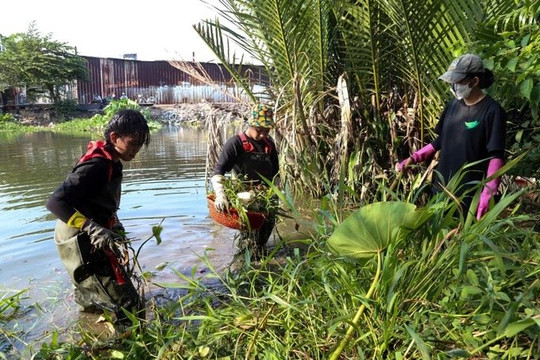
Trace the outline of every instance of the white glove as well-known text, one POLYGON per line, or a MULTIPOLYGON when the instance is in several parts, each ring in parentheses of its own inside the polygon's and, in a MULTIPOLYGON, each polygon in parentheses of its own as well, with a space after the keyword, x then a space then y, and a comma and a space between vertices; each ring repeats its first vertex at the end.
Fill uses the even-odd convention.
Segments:
POLYGON ((221 212, 228 211, 229 207, 229 203, 226 196, 224 192, 224 187, 223 182, 225 178, 223 175, 214 175, 211 179, 211 181, 215 194, 214 204, 217 210, 221 212))
POLYGON ((237 197, 240 201, 244 207, 247 207, 254 198, 255 196, 255 192, 252 190, 245 192, 241 192, 237 193, 237 197))

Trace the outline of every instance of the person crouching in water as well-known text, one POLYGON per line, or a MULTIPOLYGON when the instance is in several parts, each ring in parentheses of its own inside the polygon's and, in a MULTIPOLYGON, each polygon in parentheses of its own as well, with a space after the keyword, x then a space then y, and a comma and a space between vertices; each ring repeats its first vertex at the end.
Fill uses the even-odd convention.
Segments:
MULTIPOLYGON (((278 151, 273 139, 269 135, 269 131, 275 126, 273 110, 263 105, 259 105, 253 110, 252 118, 247 121, 248 129, 230 138, 226 142, 220 155, 211 181, 215 194, 214 205, 219 212, 226 212, 229 208, 229 202, 225 194, 223 181, 225 173, 231 171, 234 177, 242 177, 258 186, 265 186, 262 177, 277 182, 276 177, 279 171, 278 151)), ((249 231, 242 231, 240 241, 252 241, 253 258, 258 259, 265 254, 265 247, 275 225, 276 220, 275 214, 270 213, 260 229, 249 231)))
POLYGON ((105 141, 91 141, 88 145, 88 150, 78 161, 72 171, 63 182, 52 194, 45 207, 58 218, 55 230, 55 242, 61 258, 74 286, 74 301, 86 312, 112 311, 116 316, 117 324, 126 324, 127 318, 122 309, 144 316, 144 300, 131 280, 131 276, 122 265, 121 243, 125 240, 125 231, 117 216, 120 202, 123 161, 132 161, 143 145, 149 144, 149 128, 143 115, 137 110, 120 110, 110 120, 104 132, 105 141))

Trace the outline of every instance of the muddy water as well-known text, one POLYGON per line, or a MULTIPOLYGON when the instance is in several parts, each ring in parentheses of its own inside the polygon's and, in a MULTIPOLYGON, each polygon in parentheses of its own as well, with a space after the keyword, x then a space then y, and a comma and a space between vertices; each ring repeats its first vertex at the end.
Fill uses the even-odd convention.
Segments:
MULTIPOLYGON (((71 285, 59 259, 53 240, 55 218, 43 207, 49 195, 61 182, 85 149, 90 137, 60 135, 49 132, 42 132, 0 140, 0 296, 26 289, 23 302, 25 313, 23 319, 18 319, 18 328, 24 330, 23 339, 30 342, 45 338, 51 330, 69 328, 79 320, 79 314, 72 298, 71 285)), ((159 246, 152 240, 144 245, 138 257, 144 271, 153 272, 153 282, 168 283, 179 281, 176 271, 189 275, 195 267, 199 273, 208 271, 198 257, 206 252, 213 266, 219 270, 227 267, 231 262, 235 249, 233 242, 235 231, 216 224, 209 218, 205 194, 205 165, 207 141, 205 131, 187 128, 168 127, 153 135, 148 148, 143 148, 134 161, 125 164, 121 206, 119 216, 130 238, 143 239, 134 242, 135 249, 152 234, 152 226, 163 224, 162 242, 159 246), (168 264, 163 270, 157 270, 163 264, 168 264)))

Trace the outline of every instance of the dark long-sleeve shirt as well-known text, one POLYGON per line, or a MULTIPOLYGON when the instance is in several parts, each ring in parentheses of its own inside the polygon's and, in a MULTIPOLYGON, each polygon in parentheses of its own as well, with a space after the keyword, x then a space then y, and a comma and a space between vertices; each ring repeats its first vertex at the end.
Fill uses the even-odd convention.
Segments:
POLYGON ((267 155, 264 150, 266 143, 263 141, 256 141, 248 137, 246 138, 253 146, 255 151, 251 153, 247 153, 244 149, 242 141, 237 134, 227 140, 220 155, 218 162, 215 168, 214 174, 224 175, 226 173, 233 170, 238 174, 247 175, 249 180, 260 180, 259 174, 271 180, 278 174, 279 170, 278 152, 275 143, 272 138, 267 137, 268 141, 271 145, 273 150, 267 155))
POLYGON ((119 206, 120 200, 122 173, 122 164, 120 161, 116 162, 103 158, 93 158, 77 165, 64 181, 53 193, 48 200, 46 207, 50 211, 62 221, 67 223, 77 210, 86 217, 93 220, 101 225, 105 225, 116 212, 119 206))

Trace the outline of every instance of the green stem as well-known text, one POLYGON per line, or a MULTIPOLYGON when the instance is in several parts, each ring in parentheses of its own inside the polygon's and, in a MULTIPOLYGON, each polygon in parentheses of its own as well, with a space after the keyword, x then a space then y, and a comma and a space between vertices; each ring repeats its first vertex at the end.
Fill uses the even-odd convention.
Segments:
MULTIPOLYGON (((354 329, 361 317, 365 308, 365 304, 362 304, 358 310, 352 322, 353 324, 349 326, 345 336, 341 341, 337 348, 333 353, 329 360, 337 360, 352 336, 354 329)), ((374 292, 378 284, 381 272, 382 265, 381 252, 377 252, 377 269, 376 273, 369 290, 365 297, 366 299, 370 299, 374 292)))
POLYGON ((494 343, 498 342, 499 341, 505 337, 505 335, 503 334, 490 341, 475 349, 470 352, 470 356, 471 356, 481 351, 485 348, 489 346, 494 343))

